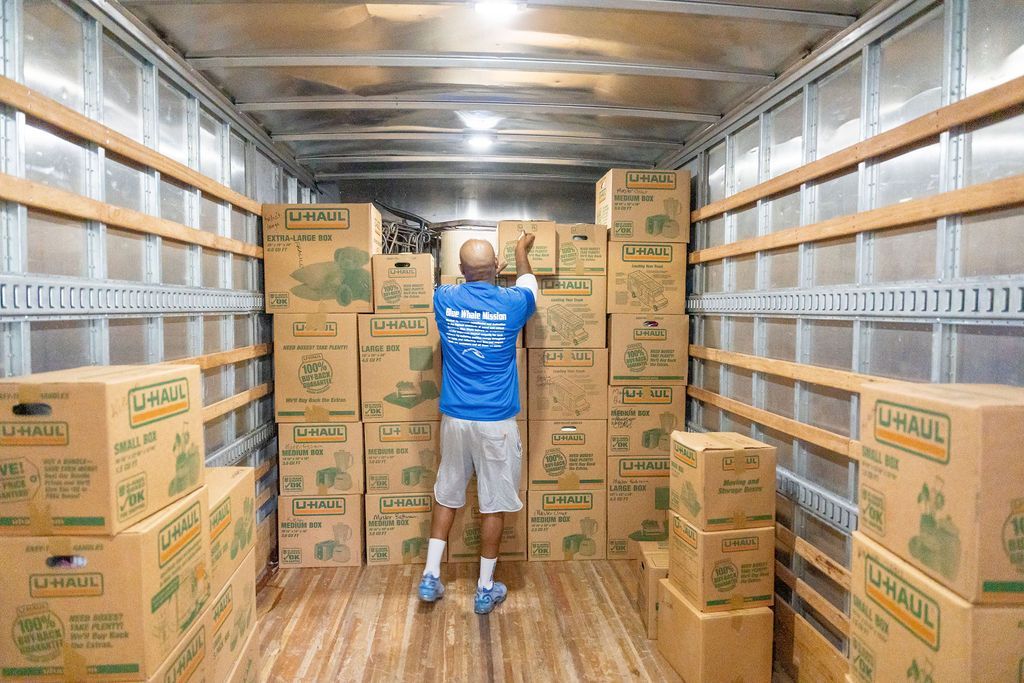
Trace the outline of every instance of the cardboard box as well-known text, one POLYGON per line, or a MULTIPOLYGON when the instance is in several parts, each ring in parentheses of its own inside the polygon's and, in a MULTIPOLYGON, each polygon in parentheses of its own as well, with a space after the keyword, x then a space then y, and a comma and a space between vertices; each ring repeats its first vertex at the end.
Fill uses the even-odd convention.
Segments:
MULTIPOLYGON (((176 645, 171 653, 153 674, 145 679, 148 683, 166 682, 203 683, 215 681, 211 668, 211 643, 205 618, 198 619, 185 635, 176 645)), ((108 674, 96 680, 128 680, 120 677, 113 679, 108 674)), ((73 680, 84 680, 79 677, 73 680)), ((36 681, 45 679, 30 679, 36 681)))
POLYGON ((607 483, 606 426, 605 420, 565 421, 534 421, 529 424, 529 453, 533 455, 529 460, 529 489, 559 490, 604 489, 607 483))
POLYGON ((603 276, 578 276, 552 275, 538 277, 537 311, 528 321, 526 327, 526 342, 528 348, 604 348, 606 343, 605 280, 603 276))
POLYGON ((516 273, 515 254, 515 246, 521 234, 530 233, 535 234, 535 241, 529 253, 529 259, 532 271, 537 275, 554 274, 557 268, 558 252, 557 232, 553 221, 540 220, 514 221, 498 221, 497 232, 497 255, 499 263, 505 262, 506 266, 501 273, 516 273))
POLYGON ((211 681, 227 681, 242 657, 246 644, 256 625, 256 566, 254 553, 250 550, 221 591, 217 593, 204 615, 210 660, 208 666, 211 681))
POLYGON ((1018 681, 1024 666, 1024 607, 1017 605, 972 605, 896 555, 859 532, 854 532, 850 624, 850 667, 853 680, 867 682, 915 680, 950 681, 1018 681))
POLYGON ((374 313, 400 312, 433 311, 434 271, 435 273, 433 254, 425 253, 416 254, 403 253, 399 254, 376 254, 371 258, 374 290, 374 313))
POLYGON ((655 385, 687 385, 688 364, 689 317, 685 315, 613 314, 609 316, 609 351, 610 385, 650 384, 655 385))
POLYGON ((208 515, 207 490, 204 486, 115 536, 66 537, 62 536, 0 537, 0 671, 0 675, 37 681, 107 679, 111 670, 123 679, 144 680, 153 675, 183 637, 202 621, 202 614, 210 598, 208 515))
MULTIPOLYGON (((447 559, 448 563, 460 563, 477 562, 480 557, 480 510, 474 486, 468 493, 466 506, 458 510, 448 538, 447 559)), ((501 543, 499 547, 499 559, 509 561, 525 561, 527 557, 527 513, 526 508, 527 492, 523 490, 518 493, 525 507, 516 513, 505 513, 501 543)))
POLYGON ((284 495, 322 495, 362 494, 364 490, 363 425, 359 423, 291 423, 278 426, 280 492, 284 495))
POLYGON ((651 553, 660 551, 667 553, 669 548, 668 538, 666 534, 666 539, 655 541, 642 541, 637 543, 638 551, 638 555, 648 551, 651 553))
POLYGON ((608 352, 604 349, 529 349, 528 388, 529 415, 531 419, 542 420, 574 419, 579 420, 606 420, 608 352))
POLYGON ((711 531, 760 527, 774 522, 776 449, 741 434, 720 432, 696 433, 676 431, 672 435, 672 450, 670 460, 670 508, 701 530, 711 531))
POLYGON ((359 566, 363 564, 363 544, 362 495, 280 496, 278 500, 278 532, 279 562, 281 567, 322 567, 359 566))
POLYGON ((409 493, 432 492, 436 477, 441 454, 439 442, 440 436, 440 423, 436 421, 421 422, 365 423, 365 456, 367 493, 409 493))
POLYGON ((258 629, 253 629, 245 643, 235 665, 228 678, 226 683, 260 683, 260 678, 259 674, 260 660, 259 635, 258 629))
POLYGON ((580 491, 551 491, 529 490, 527 503, 528 525, 529 561, 605 559, 606 537, 606 493, 604 489, 580 491))
POLYGON ((410 494, 368 494, 365 501, 366 509, 366 545, 368 565, 425 564, 434 504, 433 495, 429 493, 410 494))
POLYGON ((209 519, 208 528, 210 543, 211 593, 215 595, 219 593, 253 547, 255 538, 255 487, 254 470, 250 467, 214 467, 207 470, 207 484, 209 503, 209 519))
POLYGON ((1024 389, 981 385, 936 385, 893 382, 865 383, 861 396, 860 440, 863 445, 859 483, 860 530, 959 595, 974 603, 1024 603, 1024 458, 1020 457, 1024 434, 1024 389))
MULTIPOLYGON (((528 417, 528 386, 527 353, 526 349, 521 348, 517 348, 516 353, 516 358, 517 374, 520 409, 519 413, 516 415, 516 419, 525 421, 528 417)), ((518 337, 521 341, 522 334, 518 337)))
POLYGON ((588 275, 603 276, 607 274, 608 229, 603 225, 583 224, 555 224, 558 243, 558 273, 564 275, 588 275))
POLYGON ((612 242, 609 246, 609 257, 607 291, 607 313, 638 313, 685 314, 686 287, 685 276, 686 254, 685 245, 668 243, 612 242))
POLYGON ((440 339, 433 313, 419 314, 359 315, 359 355, 363 421, 369 422, 422 421, 440 419, 439 404, 441 381, 441 362, 440 339))
POLYGON ((337 422, 358 422, 360 418, 359 369, 356 328, 357 316, 338 314, 310 314, 306 315, 273 315, 274 337, 274 390, 275 420, 279 423, 301 422, 312 423, 337 422))
POLYGON ((117 534, 203 485, 205 449, 202 410, 202 386, 199 368, 193 365, 152 365, 92 367, 30 375, 0 381, 0 500, 0 529, 4 535, 50 535, 117 534))
POLYGON ((382 238, 382 223, 380 214, 372 204, 320 204, 316 205, 263 205, 263 225, 266 307, 267 313, 368 313, 373 311, 373 292, 370 257, 381 252, 382 238))
POLYGON ((690 242, 690 173, 685 171, 611 169, 596 185, 595 222, 609 227, 612 241, 690 242))
POLYGON ((669 457, 635 457, 611 457, 607 459, 608 467, 608 559, 637 559, 640 555, 640 542, 655 542, 668 540, 667 512, 669 507, 669 457))
POLYGON ((694 606, 705 612, 725 611, 758 606, 770 606, 773 602, 774 580, 774 526, 744 529, 708 532, 702 531, 674 512, 669 512, 670 526, 669 549, 670 559, 669 576, 694 606))
POLYGON ((685 414, 686 398, 685 387, 666 385, 625 385, 608 387, 608 455, 631 455, 668 456, 670 452, 671 432, 685 425, 685 414))
POLYGON ((658 650, 686 683, 715 683, 727 681, 769 682, 772 676, 773 614, 771 609, 763 607, 716 613, 704 613, 696 609, 669 579, 660 579, 659 584, 658 621, 658 650))
POLYGON ((644 624, 648 640, 653 640, 657 638, 657 633, 659 582, 668 576, 669 557, 667 551, 642 549, 638 556, 637 565, 639 578, 637 596, 637 606, 644 624))

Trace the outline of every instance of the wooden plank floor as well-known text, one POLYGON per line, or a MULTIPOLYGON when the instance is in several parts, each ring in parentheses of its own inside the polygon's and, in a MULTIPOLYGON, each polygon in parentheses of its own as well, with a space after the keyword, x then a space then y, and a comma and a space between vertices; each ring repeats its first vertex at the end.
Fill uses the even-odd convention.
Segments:
POLYGON ((487 618, 472 613, 472 597, 478 570, 478 564, 444 565, 445 597, 434 605, 423 604, 413 595, 422 569, 415 566, 280 570, 259 591, 260 635, 263 680, 272 682, 357 681, 539 681, 675 681, 680 680, 656 650, 656 642, 647 640, 635 604, 637 581, 633 561, 594 561, 586 562, 498 563, 497 577, 510 587, 509 599, 487 618))

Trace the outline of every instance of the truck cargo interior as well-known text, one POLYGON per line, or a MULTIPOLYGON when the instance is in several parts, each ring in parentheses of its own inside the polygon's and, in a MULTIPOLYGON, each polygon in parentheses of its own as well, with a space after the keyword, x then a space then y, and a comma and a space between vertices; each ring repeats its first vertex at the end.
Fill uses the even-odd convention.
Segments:
POLYGON ((1024 676, 1024 10, 1022 0, 0 0, 0 681, 332 682, 337 681, 1011 682, 1024 676))

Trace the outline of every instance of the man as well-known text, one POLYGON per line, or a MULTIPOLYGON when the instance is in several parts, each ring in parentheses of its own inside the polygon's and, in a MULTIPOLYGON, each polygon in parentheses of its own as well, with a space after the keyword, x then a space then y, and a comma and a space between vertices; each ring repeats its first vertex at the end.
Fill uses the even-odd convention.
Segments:
POLYGON ((445 588, 440 580, 440 563, 456 510, 465 506, 467 486, 475 471, 481 520, 481 548, 480 571, 474 603, 476 614, 487 614, 506 598, 507 587, 493 578, 506 513, 518 512, 524 505, 517 495, 522 467, 520 434, 515 419, 520 410, 516 356, 516 338, 536 308, 537 284, 527 257, 535 236, 522 235, 515 248, 517 286, 504 289, 494 284, 497 273, 502 269, 489 242, 470 239, 460 249, 460 267, 466 283, 438 287, 434 296, 435 315, 441 338, 443 369, 440 403, 442 457, 434 489, 435 505, 426 566, 417 592, 421 600, 432 603, 442 597, 445 588))

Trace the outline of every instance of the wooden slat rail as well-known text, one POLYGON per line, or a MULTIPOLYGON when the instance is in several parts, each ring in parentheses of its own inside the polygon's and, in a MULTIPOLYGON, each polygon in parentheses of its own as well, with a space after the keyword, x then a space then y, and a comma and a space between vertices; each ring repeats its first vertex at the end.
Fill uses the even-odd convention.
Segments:
POLYGON ((264 343, 255 345, 247 346, 226 351, 212 353, 173 361, 174 363, 199 365, 202 370, 207 370, 268 355, 271 351, 271 344, 264 343))
POLYGON ((0 199, 82 220, 100 222, 137 233, 155 235, 168 239, 250 257, 262 259, 264 251, 261 247, 211 233, 137 211, 116 206, 36 182, 0 173, 0 199))
POLYGON ((853 235, 867 231, 893 229, 930 221, 957 214, 969 214, 1024 204, 1024 174, 1013 176, 854 214, 838 217, 810 225, 794 228, 692 252, 687 259, 691 265, 719 259, 784 248, 806 243, 853 235))
POLYGON ((833 388, 858 393, 863 382, 876 378, 866 375, 826 367, 809 365, 717 349, 709 347, 689 345, 689 356, 735 367, 739 367, 771 375, 833 388))
POLYGON ((796 578, 796 593, 802 600, 840 633, 845 636, 849 635, 850 628, 849 619, 843 612, 821 595, 802 579, 796 578))
POLYGON ((45 122, 74 136, 101 146, 109 152, 158 171, 163 175, 168 176, 256 215, 261 214, 262 204, 211 179, 198 171, 168 157, 46 96, 8 78, 0 77, 0 101, 32 118, 45 122))
POLYGON ((272 390, 272 385, 269 383, 265 383, 204 407, 203 412, 203 418, 204 422, 209 422, 221 416, 269 394, 272 390))
POLYGON ((838 585, 847 590, 851 588, 851 574, 847 569, 823 552, 801 537, 795 537, 794 551, 802 558, 831 579, 838 585))
POLYGON ((850 439, 826 430, 796 421, 721 395, 689 385, 687 389, 688 395, 699 401, 713 405, 721 409, 746 418, 770 428, 844 456, 850 458, 856 457, 860 451, 852 447, 850 439))
POLYGON ((776 577, 791 589, 796 590, 796 576, 790 569, 776 559, 775 564, 775 573, 776 577))
POLYGON ((779 521, 775 521, 775 533, 776 543, 785 549, 791 551, 795 550, 796 538, 794 532, 782 525, 779 521))
POLYGON ((691 219, 693 223, 750 205, 761 199, 795 189, 803 183, 830 176, 851 168, 864 161, 915 146, 937 137, 944 131, 1021 107, 1024 103, 1024 76, 931 112, 892 129, 855 144, 692 212, 691 219))
POLYGON ((831 683, 844 683, 849 667, 846 656, 839 650, 800 614, 794 614, 793 623, 793 654, 798 682, 831 683))

